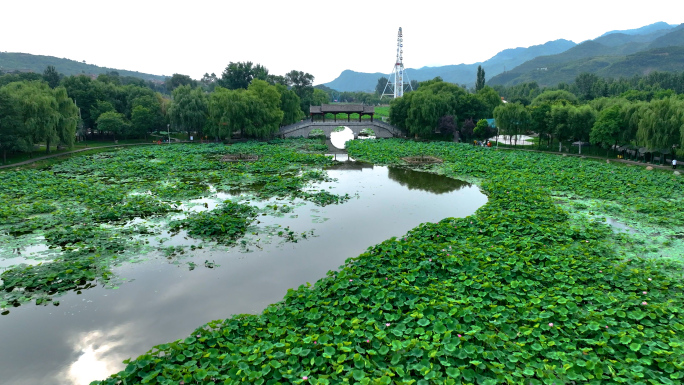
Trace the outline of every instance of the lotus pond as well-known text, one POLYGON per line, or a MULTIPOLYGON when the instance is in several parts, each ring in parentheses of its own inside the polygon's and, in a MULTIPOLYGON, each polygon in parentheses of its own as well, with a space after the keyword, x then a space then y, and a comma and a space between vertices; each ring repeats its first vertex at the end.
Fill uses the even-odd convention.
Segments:
MULTIPOLYGON (((85 352, 76 363, 89 368, 103 361, 89 360, 172 325, 185 324, 198 313, 211 321, 173 342, 169 338, 136 359, 126 360, 122 371, 98 383, 104 384, 333 383, 389 384, 566 384, 570 383, 679 384, 684 376, 684 330, 682 270, 684 223, 684 181, 671 173, 537 153, 512 152, 448 143, 421 143, 399 140, 368 140, 348 142, 349 156, 368 162, 408 191, 426 193, 432 201, 438 191, 471 191, 453 186, 416 189, 409 171, 378 167, 400 165, 404 157, 435 156, 444 162, 424 167, 415 179, 430 178, 425 172, 478 184, 489 200, 465 219, 441 207, 438 223, 428 219, 399 237, 387 237, 363 250, 344 249, 349 259, 336 271, 319 265, 321 280, 285 291, 298 283, 284 282, 280 294, 259 303, 252 291, 280 284, 280 277, 268 276, 261 282, 246 282, 245 277, 257 281, 264 270, 246 250, 264 246, 254 239, 208 236, 217 244, 231 244, 246 251, 229 253, 237 263, 250 264, 257 274, 248 274, 249 268, 222 279, 237 282, 232 293, 211 274, 232 268, 230 258, 198 266, 166 264, 177 273, 162 284, 126 297, 128 302, 111 299, 114 293, 124 293, 136 284, 152 285, 148 276, 165 269, 153 263, 110 265, 107 284, 133 277, 118 290, 90 289, 60 297, 61 307, 22 306, 1 320, 22 323, 3 332, 3 336, 46 327, 44 309, 60 309, 71 298, 70 311, 85 311, 91 293, 108 293, 98 299, 98 311, 115 307, 121 310, 135 308, 147 324, 95 317, 95 310, 83 318, 94 334, 82 336, 75 345, 85 352), (169 312, 155 311, 161 302, 173 309, 176 300, 189 290, 195 296, 188 306, 169 312), (173 279, 214 286, 215 291, 195 293, 183 285, 175 285, 173 279), (228 316, 225 311, 232 301, 244 301, 245 314, 228 316), (26 309, 40 314, 32 318, 26 309)), ((344 210, 377 191, 327 189, 332 196, 309 197, 340 175, 301 169, 287 177, 308 179, 287 194, 296 210, 344 210), (316 201, 342 203, 318 208, 316 201)), ((268 215, 268 203, 254 210, 275 230, 264 232, 276 240, 290 213, 268 215)), ((392 215, 391 211, 375 212, 369 204, 344 226, 359 227, 370 218, 392 215)), ((318 238, 307 229, 290 227, 289 231, 300 235, 292 258, 318 238)), ((130 179, 131 186, 143 183, 133 172, 108 175, 98 165, 92 178, 130 179)), ((295 259, 273 266, 279 256, 267 262, 278 274, 309 266, 295 259)), ((17 203, 5 210, 30 210, 32 218, 42 218, 53 209, 17 203)), ((39 336, 42 350, 32 345, 31 354, 50 350, 57 338, 54 332, 39 336)), ((236 176, 234 184, 209 180, 206 190, 226 191, 240 187, 236 176)), ((300 154, 304 141, 263 148, 262 152, 285 148, 300 154)), ((171 215, 189 203, 179 200, 177 205, 155 206, 171 215)), ((333 214, 312 217, 316 225, 336 223, 333 214)), ((30 340, 26 337, 6 348, 12 355, 30 340)), ((230 217, 251 219, 255 211, 239 211, 230 217)), ((153 228, 149 223, 132 221, 126 228, 153 228)), ((195 191, 195 184, 181 179, 188 187, 161 191, 195 191)), ((117 202, 92 211, 117 212, 117 202)), ((278 250, 287 250, 295 243, 286 236, 278 250)), ((315 256, 331 252, 323 246, 315 250, 315 256)), ((235 207, 220 207, 221 212, 235 213, 235 207)), ((190 224, 194 215, 176 219, 190 224)), ((277 199, 278 195, 264 194, 260 199, 277 199)), ((285 188, 293 183, 273 178, 285 188)), ((192 231, 193 225, 186 224, 179 231, 192 231)), ((171 179, 156 174, 154 182, 171 179)), ((415 201, 402 199, 403 207, 415 201)))
POLYGON ((402 168, 378 166, 356 162, 334 162, 320 152, 326 149, 315 141, 291 140, 269 144, 211 145, 178 145, 128 149, 71 159, 42 170, 11 171, 0 174, 4 206, 1 231, 2 301, 0 367, 4 384, 80 384, 103 378, 127 367, 121 361, 144 353, 151 346, 186 336, 201 323, 242 313, 258 314, 271 304, 279 301, 288 290, 320 279, 347 259, 388 238, 402 235, 421 222, 437 222, 445 216, 469 216, 488 200, 476 186, 451 178, 402 168), (221 162, 226 154, 259 154, 254 162, 221 162))

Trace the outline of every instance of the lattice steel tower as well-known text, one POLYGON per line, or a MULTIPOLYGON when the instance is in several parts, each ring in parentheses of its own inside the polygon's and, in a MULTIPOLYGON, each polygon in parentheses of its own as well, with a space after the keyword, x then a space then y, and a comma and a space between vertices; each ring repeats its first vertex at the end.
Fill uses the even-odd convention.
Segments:
POLYGON ((397 53, 394 67, 381 97, 386 96, 392 96, 396 98, 403 96, 405 87, 408 86, 412 90, 411 86, 404 68, 403 61, 403 41, 402 28, 400 27, 398 31, 397 44, 397 53), (393 93, 386 92, 393 87, 393 93), (403 82, 405 78, 407 82, 403 82))

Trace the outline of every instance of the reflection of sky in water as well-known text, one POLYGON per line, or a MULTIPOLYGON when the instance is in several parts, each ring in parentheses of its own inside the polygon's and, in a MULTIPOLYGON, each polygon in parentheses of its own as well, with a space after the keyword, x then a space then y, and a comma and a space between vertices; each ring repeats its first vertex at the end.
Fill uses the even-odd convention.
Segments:
POLYGON ((123 325, 106 332, 99 330, 95 330, 88 332, 80 333, 73 337, 71 342, 76 353, 80 353, 80 355, 60 376, 69 380, 71 384, 78 385, 88 385, 94 378, 103 379, 107 377, 112 373, 117 371, 118 363, 127 358, 127 357, 114 354, 111 351, 122 344, 124 333, 127 333, 126 325, 123 325), (103 340, 105 343, 101 344, 103 340))
POLYGON ((614 228, 616 231, 621 232, 634 233, 638 233, 638 231, 632 227, 615 219, 610 217, 606 217, 606 223, 614 228))
MULTIPOLYGON (((175 236, 165 233, 151 237, 169 237, 164 246, 180 244, 203 244, 205 248, 187 252, 182 263, 174 264, 160 257, 137 263, 124 264, 113 269, 117 276, 127 281, 117 290, 106 289, 100 286, 83 291, 80 295, 72 292, 56 298, 61 305, 36 306, 31 304, 12 309, 9 315, 0 317, 2 344, 0 351, 0 370, 3 385, 54 384, 74 385, 102 379, 125 367, 121 360, 143 354, 153 346, 186 337, 196 328, 210 321, 241 313, 259 313, 269 304, 280 301, 288 289, 317 280, 344 263, 346 258, 357 256, 369 247, 393 236, 400 236, 420 223, 438 221, 446 217, 470 215, 487 200, 477 187, 468 186, 438 195, 418 188, 410 189, 390 179, 388 168, 366 165, 352 170, 330 170, 328 174, 339 182, 317 184, 315 188, 338 194, 349 194, 354 197, 345 204, 320 207, 297 201, 293 212, 279 218, 260 216, 263 225, 281 224, 299 233, 314 229, 315 236, 295 243, 283 243, 282 238, 263 234, 248 236, 253 239, 261 237, 260 248, 253 247, 249 253, 242 252, 240 248, 224 249, 213 247, 205 242, 189 238, 182 232, 175 236), (205 259, 221 265, 212 269, 204 266, 205 259), (189 272, 187 261, 195 263, 197 267, 189 272)), ((192 210, 213 207, 229 195, 190 201, 183 207, 192 210)), ((289 200, 274 200, 278 205, 291 204, 289 200)), ((430 183, 450 183, 438 177, 430 183)), ((263 207, 263 202, 250 202, 263 207)))
POLYGON ((354 140, 354 133, 350 128, 345 126, 343 130, 337 132, 333 131, 330 135, 330 140, 333 146, 339 149, 345 149, 345 143, 350 140, 354 140))
POLYGON ((44 237, 40 236, 37 237, 33 235, 18 237, 13 237, 8 235, 0 237, 0 265, 0 271, 10 266, 23 263, 29 265, 34 265, 52 259, 52 254, 58 253, 58 250, 51 250, 45 242, 44 237))

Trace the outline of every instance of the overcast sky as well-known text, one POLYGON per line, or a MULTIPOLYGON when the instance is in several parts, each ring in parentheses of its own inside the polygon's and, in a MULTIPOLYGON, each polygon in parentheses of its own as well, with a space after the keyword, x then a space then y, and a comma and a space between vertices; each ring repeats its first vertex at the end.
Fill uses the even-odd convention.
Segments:
POLYGON ((525 47, 563 38, 577 43, 595 38, 608 31, 636 28, 661 21, 676 25, 684 22, 684 0, 618 1, 614 0, 536 1, 467 1, 441 0, 398 1, 348 0, 341 1, 255 0, 193 1, 119 0, 114 2, 65 0, 35 1, 4 1, 0 9, 0 51, 29 53, 67 58, 101 66, 169 76, 177 72, 199 79, 206 72, 220 74, 229 62, 250 61, 264 65, 274 74, 283 74, 295 68, 315 75, 315 84, 333 81, 345 68, 363 72, 390 73, 396 54, 396 37, 399 26, 404 30, 404 63, 407 68, 481 62, 508 48, 525 47))

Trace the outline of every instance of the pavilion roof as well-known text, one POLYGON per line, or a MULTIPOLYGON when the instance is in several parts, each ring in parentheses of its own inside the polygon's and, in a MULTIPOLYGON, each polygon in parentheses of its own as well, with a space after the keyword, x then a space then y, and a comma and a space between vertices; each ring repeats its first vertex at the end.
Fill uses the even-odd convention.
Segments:
POLYGON ((333 113, 333 114, 340 113, 345 113, 350 114, 355 113, 374 114, 374 106, 370 106, 359 104, 325 104, 320 106, 310 106, 310 113, 314 114, 333 113))

